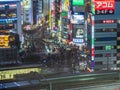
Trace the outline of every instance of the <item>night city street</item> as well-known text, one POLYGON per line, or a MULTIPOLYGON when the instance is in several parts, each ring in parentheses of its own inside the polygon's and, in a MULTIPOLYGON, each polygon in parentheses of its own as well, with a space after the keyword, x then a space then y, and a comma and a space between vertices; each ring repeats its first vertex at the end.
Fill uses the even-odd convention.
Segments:
POLYGON ((120 90, 120 28, 120 0, 0 0, 0 90, 120 90))

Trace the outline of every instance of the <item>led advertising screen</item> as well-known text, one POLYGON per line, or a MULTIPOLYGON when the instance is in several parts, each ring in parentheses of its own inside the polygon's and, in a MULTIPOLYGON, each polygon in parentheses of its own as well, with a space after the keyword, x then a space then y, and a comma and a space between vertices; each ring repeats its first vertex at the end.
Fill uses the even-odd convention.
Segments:
POLYGON ((72 0, 72 5, 79 6, 83 6, 84 4, 84 0, 72 0))
POLYGON ((72 15, 71 18, 71 23, 74 24, 84 24, 84 15, 72 15))
POLYGON ((114 14, 115 2, 115 0, 96 0, 94 1, 95 7, 95 14, 114 14))
POLYGON ((74 24, 73 23, 73 28, 72 32, 73 42, 77 44, 83 44, 84 42, 84 25, 74 24))
POLYGON ((75 28, 73 34, 73 38, 83 38, 84 34, 84 32, 83 28, 75 28))
POLYGON ((77 27, 73 29, 73 34, 72 32, 73 36, 73 42, 76 43, 83 43, 84 39, 83 40, 84 36, 84 29, 79 27, 77 27))

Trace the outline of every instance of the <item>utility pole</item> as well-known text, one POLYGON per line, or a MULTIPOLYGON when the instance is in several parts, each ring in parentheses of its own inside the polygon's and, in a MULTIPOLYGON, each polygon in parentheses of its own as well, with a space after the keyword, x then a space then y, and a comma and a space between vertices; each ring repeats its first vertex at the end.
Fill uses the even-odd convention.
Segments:
POLYGON ((106 53, 107 61, 106 65, 107 69, 108 71, 109 69, 109 57, 112 55, 110 53, 106 53))

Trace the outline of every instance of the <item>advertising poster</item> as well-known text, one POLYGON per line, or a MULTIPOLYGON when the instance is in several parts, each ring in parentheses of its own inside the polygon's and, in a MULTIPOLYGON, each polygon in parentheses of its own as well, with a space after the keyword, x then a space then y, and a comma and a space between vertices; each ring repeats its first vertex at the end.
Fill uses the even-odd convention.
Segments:
POLYGON ((83 28, 78 28, 74 29, 73 37, 77 39, 82 38, 83 38, 84 34, 83 28))
POLYGON ((78 43, 83 43, 84 41, 84 28, 82 27, 74 27, 73 32, 72 36, 73 34, 73 42, 78 43))
POLYGON ((70 5, 69 1, 70 0, 62 0, 62 11, 69 11, 69 3, 70 5))
POLYGON ((72 15, 71 18, 71 23, 74 24, 84 24, 84 15, 72 15))

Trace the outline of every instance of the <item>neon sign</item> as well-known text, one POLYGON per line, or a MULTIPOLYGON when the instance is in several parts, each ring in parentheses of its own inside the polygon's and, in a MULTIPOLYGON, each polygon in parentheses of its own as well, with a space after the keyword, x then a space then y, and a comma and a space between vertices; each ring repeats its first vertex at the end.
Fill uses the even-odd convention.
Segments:
POLYGON ((102 23, 107 24, 111 24, 116 22, 113 20, 103 20, 102 23))
POLYGON ((114 0, 96 0, 94 1, 95 7, 95 14, 114 14, 115 2, 114 0))

